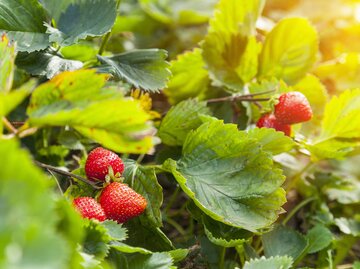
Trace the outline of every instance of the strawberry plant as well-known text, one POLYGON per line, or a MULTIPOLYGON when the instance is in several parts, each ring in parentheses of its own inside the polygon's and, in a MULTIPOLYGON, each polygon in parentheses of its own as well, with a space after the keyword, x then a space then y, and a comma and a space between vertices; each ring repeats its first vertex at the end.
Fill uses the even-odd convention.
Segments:
POLYGON ((0 268, 103 269, 171 268, 270 269, 303 268, 360 268, 360 171, 358 167, 360 148, 360 59, 359 40, 359 4, 354 1, 211 0, 184 1, 134 0, 0 0, 0 250, 0 268))

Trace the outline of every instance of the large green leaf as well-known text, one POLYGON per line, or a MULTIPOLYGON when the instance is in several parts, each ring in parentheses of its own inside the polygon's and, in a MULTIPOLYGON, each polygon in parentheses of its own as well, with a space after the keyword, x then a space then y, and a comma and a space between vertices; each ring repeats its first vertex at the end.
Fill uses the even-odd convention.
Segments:
POLYGON ((51 17, 57 22, 59 20, 60 16, 68 7, 71 3, 74 3, 78 0, 64 0, 60 1, 56 0, 39 0, 39 1, 42 5, 48 12, 51 17))
POLYGON ((310 69, 315 62, 318 48, 317 32, 305 18, 288 18, 280 21, 267 36, 260 56, 259 78, 268 78, 275 77, 283 80, 289 84, 294 84, 304 76, 310 69))
POLYGON ((360 111, 360 89, 354 90, 347 90, 339 96, 334 96, 326 106, 325 109, 324 117, 321 123, 321 133, 312 143, 309 148, 313 154, 313 157, 320 159, 333 158, 341 158, 345 156, 355 148, 360 145, 360 121, 359 117, 360 111))
POLYGON ((1 37, 0 42, 0 60, 1 58, 0 65, 0 93, 4 93, 9 92, 12 86, 14 74, 15 49, 14 45, 10 45, 7 36, 6 37, 5 35, 1 37))
POLYGON ((208 72, 205 68, 205 64, 202 58, 200 49, 194 49, 193 51, 187 52, 178 56, 177 59, 172 61, 170 69, 173 75, 170 79, 168 86, 163 92, 168 96, 170 103, 177 103, 183 100, 196 97, 200 99, 200 100, 205 98, 208 89, 210 85, 210 80, 208 72))
MULTIPOLYGON (((62 12, 56 24, 57 29, 47 24, 47 31, 50 35, 50 41, 59 43, 62 46, 68 46, 74 44, 79 40, 88 37, 100 36, 109 31, 115 22, 116 14, 116 0, 77 0, 68 6, 64 12, 62 12)), ((53 4, 49 3, 49 8, 53 9, 53 4)))
POLYGON ((83 63, 79 61, 70 60, 62 58, 61 56, 50 51, 44 51, 34 52, 30 53, 24 52, 18 54, 15 62, 18 67, 23 69, 29 73, 33 75, 41 76, 45 76, 50 79, 62 72, 67 71, 71 71, 79 69, 83 67, 83 63))
POLYGON ((226 224, 251 231, 256 231, 272 224, 277 218, 282 206, 285 202, 285 192, 280 186, 284 180, 281 169, 275 168, 270 154, 262 150, 261 146, 257 140, 249 137, 245 132, 239 132, 234 124, 224 124, 220 121, 212 121, 204 124, 187 136, 183 147, 182 158, 177 162, 170 159, 164 163, 163 167, 172 173, 185 193, 191 198, 200 209, 212 218, 226 224))
POLYGON ((308 232, 306 236, 309 242, 309 246, 308 253, 315 253, 325 248, 332 242, 333 238, 333 236, 330 230, 324 226, 320 224, 318 224, 310 230, 308 232))
POLYGON ((287 256, 292 257, 294 261, 295 261, 305 255, 307 250, 309 246, 309 243, 306 237, 294 230, 290 228, 283 226, 278 225, 275 229, 270 232, 263 235, 262 238, 264 248, 264 252, 266 257, 279 256, 287 256))
POLYGON ((172 146, 182 146, 189 132, 199 127, 203 123, 199 115, 209 115, 211 111, 207 107, 205 102, 199 102, 193 99, 189 99, 181 102, 170 109, 167 114, 162 121, 160 126, 158 135, 161 139, 163 143, 172 146))
POLYGON ((260 47, 255 38, 255 23, 263 8, 265 1, 261 0, 248 1, 230 0, 221 0, 216 9, 214 17, 210 21, 210 25, 207 36, 202 44, 203 53, 202 54, 209 70, 215 79, 226 85, 236 92, 241 91, 244 83, 249 81, 256 75, 257 71, 258 55, 260 47))
POLYGON ((10 39, 17 41, 17 50, 32 52, 32 51, 44 49, 49 46, 49 38, 45 31, 46 28, 42 24, 47 21, 46 13, 37 0, 0 0, 0 32, 4 31, 8 33, 10 39))
POLYGON ((139 103, 131 99, 124 99, 120 97, 122 94, 111 89, 101 89, 105 82, 106 76, 97 74, 90 70, 82 70, 74 72, 65 72, 59 75, 50 81, 39 86, 33 93, 28 110, 29 118, 29 124, 36 127, 49 126, 71 126, 84 135, 115 151, 123 152, 144 153, 149 151, 152 146, 152 130, 147 122, 150 116, 140 107, 139 103))
POLYGON ((360 215, 356 215, 354 219, 344 218, 345 217, 337 218, 335 220, 335 224, 337 225, 341 232, 342 232, 345 234, 347 234, 359 237, 360 235, 360 215))
POLYGON ((55 210, 55 202, 54 197, 51 193, 49 181, 46 178, 37 168, 33 166, 31 158, 29 154, 20 148, 16 142, 7 140, 0 142, 0 154, 7 157, 2 159, 2 167, 0 171, 0 199, 1 203, 0 210, 1 219, 0 224, 0 253, 8 253, 8 255, 0 255, 0 268, 51 268, 58 269, 66 267, 66 263, 69 257, 68 246, 64 238, 56 232, 56 222, 58 218, 55 210), (21 169, 18 168, 21 163, 21 169))
POLYGON ((287 269, 291 268, 292 264, 292 260, 290 257, 286 256, 277 256, 268 258, 263 257, 259 259, 253 259, 245 263, 244 269, 287 269))
POLYGON ((154 227, 162 227, 162 219, 160 207, 161 207, 163 200, 163 193, 161 185, 158 183, 154 168, 147 168, 140 165, 132 160, 128 159, 124 162, 125 166, 125 170, 123 174, 125 178, 125 182, 138 193, 145 197, 148 203, 145 212, 146 217, 154 227))
POLYGON ((110 73, 118 79, 123 79, 134 86, 146 90, 156 92, 166 86, 166 83, 171 73, 168 68, 169 63, 165 61, 167 54, 166 50, 154 49, 143 49, 141 50, 135 50, 110 57, 97 56, 99 60, 103 65, 99 67, 99 71, 110 73))

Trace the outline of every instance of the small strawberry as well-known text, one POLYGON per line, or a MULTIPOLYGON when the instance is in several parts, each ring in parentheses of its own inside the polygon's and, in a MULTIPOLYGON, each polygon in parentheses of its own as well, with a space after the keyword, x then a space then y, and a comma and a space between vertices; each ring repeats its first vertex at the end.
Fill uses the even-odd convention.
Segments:
POLYGON ((280 131, 284 133, 285 135, 290 136, 291 134, 291 126, 287 124, 283 124, 278 122, 277 118, 272 114, 265 114, 259 119, 256 125, 257 127, 262 128, 262 127, 271 128, 275 129, 276 131, 280 131))
POLYGON ((108 218, 116 221, 119 223, 123 223, 134 217, 138 216, 143 213, 147 205, 147 201, 144 197, 137 193, 126 184, 117 182, 113 182, 104 188, 101 194, 100 193, 99 201, 105 212, 108 218))
POLYGON ((73 205, 77 211, 81 214, 83 218, 94 219, 96 219, 100 221, 104 221, 106 218, 105 212, 104 211, 100 204, 94 199, 90 197, 80 197, 75 199, 74 198, 73 205))
POLYGON ((284 124, 294 124, 309 121, 312 117, 312 110, 308 101, 306 97, 302 93, 298 92, 288 92, 283 94, 279 98, 279 103, 275 107, 274 114, 278 121, 284 124))
POLYGON ((89 179, 94 181, 97 180, 105 181, 105 177, 109 172, 109 167, 111 167, 115 176, 118 173, 122 173, 124 170, 124 165, 121 159, 118 155, 113 152, 108 150, 101 147, 98 147, 90 152, 86 161, 85 167, 85 171, 86 175, 89 179))

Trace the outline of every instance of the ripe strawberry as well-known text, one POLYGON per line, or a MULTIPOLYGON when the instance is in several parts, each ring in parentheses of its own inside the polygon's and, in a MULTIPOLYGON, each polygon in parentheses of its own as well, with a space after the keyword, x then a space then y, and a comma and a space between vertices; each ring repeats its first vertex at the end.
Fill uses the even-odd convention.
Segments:
POLYGON ((288 92, 283 94, 279 98, 279 103, 275 107, 274 114, 278 121, 284 124, 292 124, 309 121, 312 117, 312 110, 308 101, 306 97, 302 93, 298 92, 288 92))
POLYGON ((94 219, 96 219, 100 221, 104 221, 106 218, 105 212, 104 211, 100 204, 94 199, 90 197, 80 197, 75 199, 74 198, 73 205, 77 211, 81 214, 83 218, 94 219))
POLYGON ((99 201, 105 212, 108 218, 116 221, 119 223, 123 223, 134 217, 138 216, 143 213, 147 205, 147 201, 144 197, 137 193, 126 184, 117 182, 113 182, 104 188, 99 198, 99 201))
POLYGON ((262 127, 271 128, 275 129, 276 131, 280 131, 284 133, 285 135, 290 136, 291 132, 291 126, 286 124, 279 123, 276 117, 272 114, 265 114, 259 119, 256 125, 257 127, 262 128, 262 127))
POLYGON ((109 167, 111 166, 115 176, 118 172, 121 174, 124 170, 124 165, 121 159, 113 152, 108 150, 101 147, 98 147, 90 152, 86 161, 85 168, 85 172, 88 178, 93 181, 98 180, 105 181, 105 177, 109 172, 109 167))

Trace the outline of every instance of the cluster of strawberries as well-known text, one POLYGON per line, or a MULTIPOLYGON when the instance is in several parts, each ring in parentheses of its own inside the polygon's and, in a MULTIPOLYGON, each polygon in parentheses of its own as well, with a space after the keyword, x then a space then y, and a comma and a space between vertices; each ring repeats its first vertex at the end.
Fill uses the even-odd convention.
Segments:
MULTIPOLYGON (((97 202, 93 197, 81 197, 74 199, 73 204, 76 209, 84 218, 101 220, 110 219, 116 221, 119 223, 123 223, 134 217, 138 216, 143 213, 147 205, 147 201, 144 197, 137 193, 127 185, 120 182, 115 181, 107 185, 103 189, 97 202)), ((85 166, 85 173, 89 180, 94 181, 101 181, 106 182, 106 178, 109 174, 118 177, 124 172, 124 163, 118 155, 113 152, 100 147, 98 147, 91 151, 87 159, 85 166)))
POLYGON ((291 125, 294 124, 309 121, 312 117, 312 110, 308 101, 306 97, 302 93, 294 91, 295 92, 288 92, 281 95, 280 96, 277 104, 275 105, 273 114, 266 114, 261 117, 257 122, 256 126, 260 128, 264 127, 267 128, 272 128, 283 133, 288 136, 292 135, 291 134, 291 125))

